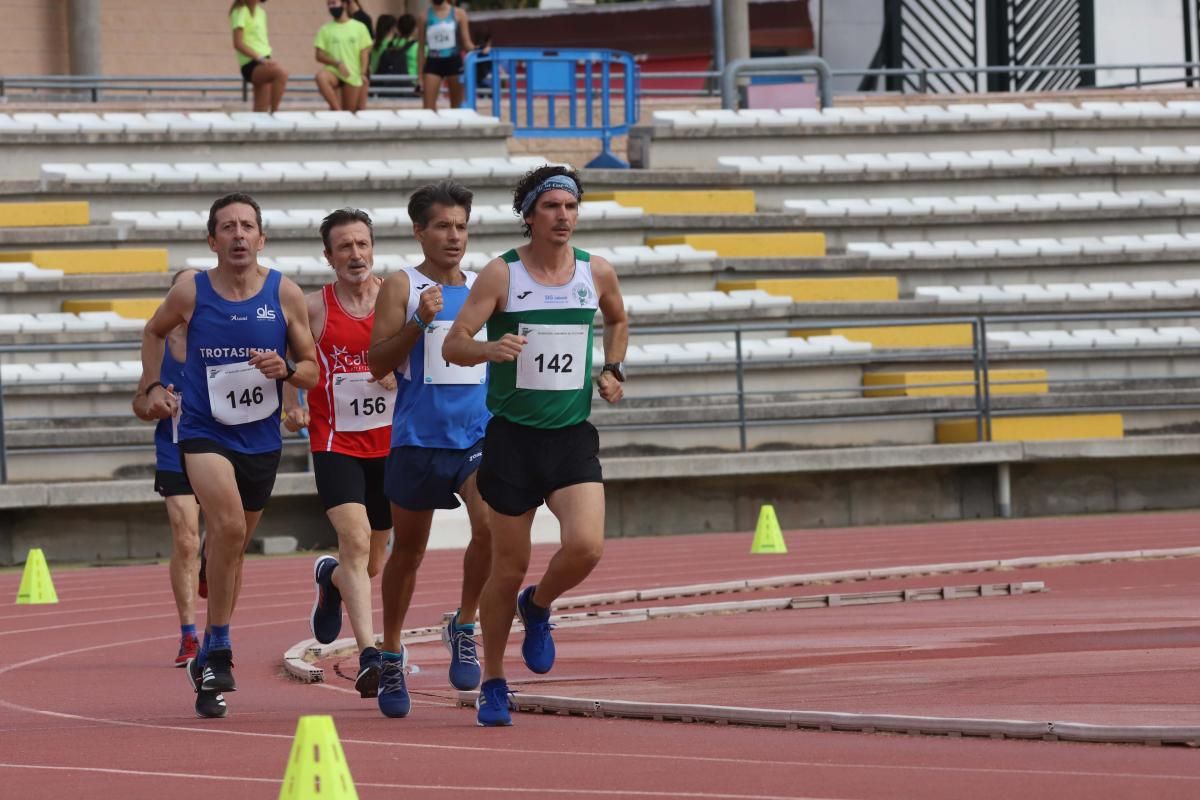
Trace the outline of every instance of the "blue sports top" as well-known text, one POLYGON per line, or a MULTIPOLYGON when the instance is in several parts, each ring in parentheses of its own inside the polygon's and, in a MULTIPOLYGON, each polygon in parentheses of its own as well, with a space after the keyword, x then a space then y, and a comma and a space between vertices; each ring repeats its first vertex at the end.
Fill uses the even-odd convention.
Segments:
MULTIPOLYGON (((406 446, 466 450, 482 438, 491 415, 486 406, 487 364, 465 367, 450 364, 441 357, 442 345, 454 319, 464 303, 476 276, 471 272, 465 272, 466 284, 461 286, 442 285, 443 309, 436 315, 432 328, 419 336, 406 362, 397 369, 397 395, 394 409, 391 442, 392 447, 406 446)), ((404 267, 410 286, 407 308, 411 317, 419 306, 421 293, 435 282, 412 267, 404 267)))
POLYGON ((426 39, 427 57, 447 58, 458 54, 458 21, 454 6, 447 4, 450 13, 448 17, 437 16, 432 5, 427 9, 427 15, 425 35, 426 39))
POLYGON ((285 357, 287 348, 287 329, 279 294, 281 273, 270 269, 261 291, 252 298, 237 302, 224 299, 213 290, 207 271, 195 276, 196 294, 195 309, 188 325, 186 359, 183 369, 185 402, 179 426, 179 440, 209 439, 232 451, 247 454, 258 454, 280 450, 282 446, 280 427, 281 381, 266 378, 257 368, 247 364, 254 350, 272 350, 285 357))
MULTIPOLYGON (((156 470, 164 472, 183 472, 179 451, 175 417, 161 420, 157 423, 154 436, 156 455, 156 470)), ((165 348, 160 374, 160 380, 164 387, 174 385, 177 394, 182 392, 183 372, 183 365, 173 357, 168 344, 165 348)))

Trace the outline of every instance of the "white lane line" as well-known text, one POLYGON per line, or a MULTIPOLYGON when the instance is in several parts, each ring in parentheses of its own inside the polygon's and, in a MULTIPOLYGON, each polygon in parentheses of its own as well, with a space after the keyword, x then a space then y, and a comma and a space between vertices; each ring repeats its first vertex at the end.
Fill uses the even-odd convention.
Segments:
MULTIPOLYGON (((470 786, 436 784, 409 784, 362 782, 355 781, 355 787, 428 791, 545 795, 647 797, 665 798, 672 797, 720 800, 835 800, 831 798, 818 798, 806 795, 786 795, 744 794, 624 789, 615 790, 574 788, 470 786)), ((205 774, 54 765, 16 764, 0 762, 0 769, 21 769, 72 772, 82 772, 137 777, 159 777, 257 783, 282 784, 282 779, 244 776, 224 776, 205 774)))

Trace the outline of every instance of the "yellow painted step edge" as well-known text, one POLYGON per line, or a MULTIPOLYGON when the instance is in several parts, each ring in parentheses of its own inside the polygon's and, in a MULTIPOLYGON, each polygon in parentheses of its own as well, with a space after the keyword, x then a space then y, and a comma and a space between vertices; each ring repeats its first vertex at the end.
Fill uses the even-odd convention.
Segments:
POLYGON ((41 227, 82 226, 90 224, 89 205, 87 201, 53 201, 49 202, 26 202, 0 203, 0 228, 17 227, 41 227))
MULTIPOLYGON (((864 397, 892 397, 973 396, 975 391, 973 370, 947 370, 941 371, 876 372, 863 374, 864 397), (885 386, 890 388, 867 389, 868 386, 885 386), (944 384, 963 384, 950 386, 944 384)), ((991 370, 989 374, 989 386, 991 395, 1016 395, 1045 394, 1049 391, 1047 370, 1042 369, 991 370)))
POLYGON ((628 207, 641 207, 646 213, 661 214, 754 214, 757 210, 754 190, 649 190, 645 191, 631 190, 618 190, 609 192, 588 193, 584 200, 613 201, 628 207))
MULTIPOLYGON (((1015 417, 993 417, 992 422, 992 441, 1019 441, 1116 438, 1124 438, 1122 414, 1080 414, 1066 415, 1015 417)), ((947 444, 976 442, 976 421, 971 419, 938 422, 936 426, 936 442, 947 444)))

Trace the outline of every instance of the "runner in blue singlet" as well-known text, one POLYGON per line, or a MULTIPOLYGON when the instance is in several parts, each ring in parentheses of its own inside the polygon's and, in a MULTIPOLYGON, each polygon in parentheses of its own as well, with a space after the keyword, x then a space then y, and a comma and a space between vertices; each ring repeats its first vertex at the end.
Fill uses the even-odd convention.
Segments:
POLYGON ((395 534, 393 548, 383 575, 384 660, 378 695, 379 710, 388 717, 406 717, 411 705, 404 678, 404 648, 400 636, 436 508, 457 509, 461 497, 470 519, 471 537, 465 555, 460 607, 446 624, 442 639, 450 651, 449 680, 454 687, 465 691, 479 686, 480 671, 473 634, 479 596, 490 569, 491 548, 484 503, 475 487, 475 472, 482 458, 482 440, 490 414, 486 406, 487 365, 463 368, 447 363, 440 355, 445 335, 469 292, 475 276, 459 267, 467 245, 472 193, 457 183, 445 181, 418 189, 410 199, 408 211, 424 255, 423 262, 386 278, 380 291, 368 359, 372 373, 379 379, 394 370, 398 386, 393 418, 391 448, 385 471, 384 488, 390 501, 395 534))
POLYGON ((249 195, 234 193, 218 199, 209 211, 208 244, 217 256, 217 267, 180 280, 145 326, 142 347, 143 376, 138 389, 147 396, 149 417, 163 419, 180 409, 179 442, 185 472, 207 520, 208 626, 198 657, 187 664, 188 677, 197 695, 196 710, 202 716, 225 716, 226 707, 220 693, 235 690, 229 627, 240 586, 243 555, 273 488, 282 445, 279 423, 281 382, 285 380, 299 388, 312 389, 317 379, 317 363, 303 295, 296 283, 258 264, 257 257, 265 242, 259 206, 249 195), (161 381, 160 372, 166 338, 170 331, 183 324, 188 325, 182 407, 161 381))

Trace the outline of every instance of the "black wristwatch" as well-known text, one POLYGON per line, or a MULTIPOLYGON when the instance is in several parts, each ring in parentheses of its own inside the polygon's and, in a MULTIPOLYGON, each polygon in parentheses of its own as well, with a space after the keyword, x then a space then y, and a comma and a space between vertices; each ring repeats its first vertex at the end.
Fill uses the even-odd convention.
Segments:
POLYGON ((603 365, 601 372, 610 372, 620 382, 625 382, 625 375, 623 371, 623 362, 608 362, 603 365))
POLYGON ((294 361, 286 357, 284 358, 287 373, 284 379, 286 381, 291 379, 297 370, 297 366, 294 361))

